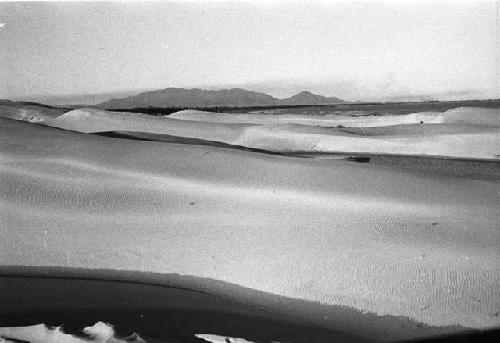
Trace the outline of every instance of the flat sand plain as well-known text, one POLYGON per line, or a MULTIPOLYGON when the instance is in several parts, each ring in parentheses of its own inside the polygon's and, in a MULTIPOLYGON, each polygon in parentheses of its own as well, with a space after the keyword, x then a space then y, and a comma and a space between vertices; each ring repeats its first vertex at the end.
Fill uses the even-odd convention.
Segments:
MULTIPOLYGON (((0 210, 1 226, 0 259, 3 264, 84 267, 176 273, 220 280, 274 294, 332 305, 341 305, 378 315, 403 316, 431 326, 456 325, 469 328, 486 328, 500 325, 500 271, 497 264, 500 259, 500 184, 498 178, 439 174, 422 170, 402 168, 396 164, 358 163, 344 160, 308 159, 272 155, 208 146, 119 139, 68 131, 0 118, 0 210)), ((226 132, 238 141, 241 128, 231 126, 226 132)), ((209 135, 220 135, 215 128, 209 135)))

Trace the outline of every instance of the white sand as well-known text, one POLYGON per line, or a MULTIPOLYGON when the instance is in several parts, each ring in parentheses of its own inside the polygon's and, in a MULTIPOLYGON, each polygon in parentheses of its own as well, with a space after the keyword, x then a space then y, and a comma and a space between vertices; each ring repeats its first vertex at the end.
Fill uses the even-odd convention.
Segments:
POLYGON ((69 130, 88 133, 94 132, 117 131, 135 131, 159 134, 165 134, 226 142, 231 142, 242 134, 245 128, 252 126, 251 124, 232 124, 202 123, 172 119, 165 117, 157 117, 145 114, 114 112, 88 108, 84 108, 71 111, 53 119, 45 121, 44 124, 69 130))
POLYGON ((234 113, 215 113, 192 110, 185 110, 174 113, 168 116, 170 118, 194 121, 210 122, 215 123, 243 123, 266 124, 282 124, 286 123, 316 126, 322 126, 333 127, 340 125, 351 127, 364 127, 383 126, 403 124, 417 124, 421 122, 432 124, 441 123, 458 123, 477 124, 491 126, 500 126, 500 109, 480 108, 467 108, 463 107, 449 110, 445 112, 423 112, 404 115, 363 116, 328 115, 320 116, 316 115, 278 114, 256 114, 234 113))
POLYGON ((222 114, 193 111, 183 111, 168 117, 155 117, 141 114, 110 112, 93 109, 82 109, 69 112, 59 117, 45 122, 48 125, 81 132, 128 131, 173 135, 210 140, 279 152, 324 152, 373 153, 423 155, 432 155, 465 158, 498 159, 500 155, 500 116, 497 109, 463 109, 459 108, 442 113, 422 113, 394 116, 361 117, 321 116, 235 114, 222 114), (217 118, 231 119, 233 115, 236 122, 223 122, 217 118), (340 125, 348 128, 336 128, 340 125), (426 124, 419 124, 424 119, 426 124))
POLYGON ((23 104, 4 100, 0 100, 0 117, 10 118, 16 120, 32 122, 42 122, 54 118, 63 114, 66 110, 54 108, 33 104, 23 104))
POLYGON ((489 127, 483 131, 459 130, 455 127, 443 127, 444 134, 439 135, 434 132, 427 134, 424 127, 422 134, 417 135, 411 132, 405 134, 393 135, 394 128, 386 127, 389 132, 387 135, 383 133, 375 136, 371 136, 363 134, 350 134, 342 130, 333 130, 327 134, 323 132, 311 133, 306 130, 299 130, 288 127, 256 126, 247 129, 233 144, 275 151, 291 152, 329 152, 374 153, 416 155, 444 156, 464 158, 498 159, 500 155, 500 129, 489 127))
POLYGON ((496 181, 434 176, 393 168, 342 161, 298 159, 207 147, 114 139, 61 131, 35 125, 0 119, 0 213, 1 223, 0 260, 5 264, 46 265, 137 270, 185 274, 216 279, 280 295, 351 307, 383 315, 400 315, 435 326, 458 325, 483 328, 500 325, 498 313, 500 306, 500 230, 500 183, 496 181))
POLYGON ((217 343, 252 343, 242 338, 226 337, 221 336, 212 334, 197 334, 196 337, 204 340, 208 342, 217 343))
MULTIPOLYGON (((54 328, 49 328, 43 324, 21 327, 0 327, 0 342, 2 342, 2 337, 6 337, 13 339, 25 341, 33 343, 145 343, 138 335, 124 339, 116 337, 113 327, 108 324, 102 322, 98 322, 91 326, 83 328, 82 332, 88 337, 83 338, 77 337, 70 334, 64 333, 64 329, 60 327, 54 328)), ((9 343, 11 340, 7 339, 5 342, 9 343)))

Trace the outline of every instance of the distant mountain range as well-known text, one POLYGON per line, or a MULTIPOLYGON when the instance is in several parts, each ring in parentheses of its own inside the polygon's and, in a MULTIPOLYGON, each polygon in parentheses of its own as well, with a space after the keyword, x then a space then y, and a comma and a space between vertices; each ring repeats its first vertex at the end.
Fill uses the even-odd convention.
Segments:
POLYGON ((283 99, 278 99, 267 94, 237 88, 218 90, 186 89, 181 88, 168 88, 160 90, 145 92, 132 96, 117 99, 113 99, 100 103, 96 107, 108 109, 123 109, 147 107, 240 107, 263 106, 294 105, 324 105, 340 103, 344 103, 344 100, 334 97, 328 97, 317 95, 307 91, 301 92, 289 98, 283 99))
POLYGON ((327 97, 320 95, 316 95, 308 91, 303 91, 289 98, 282 99, 278 101, 280 105, 327 105, 339 103, 344 103, 345 101, 336 97, 327 97))

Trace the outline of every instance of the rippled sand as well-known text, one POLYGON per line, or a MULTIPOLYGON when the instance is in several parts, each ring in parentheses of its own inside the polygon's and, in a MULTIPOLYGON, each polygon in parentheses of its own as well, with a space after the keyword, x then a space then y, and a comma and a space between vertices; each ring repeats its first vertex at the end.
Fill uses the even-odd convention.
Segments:
POLYGON ((456 325, 480 328, 500 325, 500 271, 497 265, 500 257, 500 185, 497 178, 478 178, 440 175, 393 166, 337 160, 317 160, 278 156, 206 146, 126 140, 72 132, 0 118, 0 217, 1 223, 0 259, 3 264, 46 265, 137 270, 184 274, 212 278, 280 295, 351 307, 380 315, 405 316, 432 326, 456 325))

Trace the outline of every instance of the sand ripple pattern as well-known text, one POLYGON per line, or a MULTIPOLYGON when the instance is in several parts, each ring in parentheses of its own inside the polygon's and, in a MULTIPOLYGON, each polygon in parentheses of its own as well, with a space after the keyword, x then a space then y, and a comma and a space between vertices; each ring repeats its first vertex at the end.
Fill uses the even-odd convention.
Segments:
POLYGON ((498 181, 427 175, 392 168, 341 161, 308 160, 272 156, 208 147, 129 141, 66 132, 24 123, 12 122, 0 128, 0 259, 5 264, 45 265, 138 270, 184 274, 217 279, 272 293, 329 304, 344 305, 381 315, 405 316, 434 326, 457 325, 469 327, 500 326, 500 231, 500 186, 498 181))

